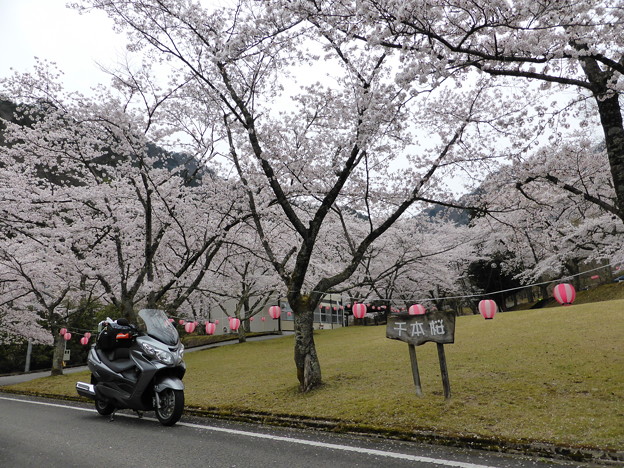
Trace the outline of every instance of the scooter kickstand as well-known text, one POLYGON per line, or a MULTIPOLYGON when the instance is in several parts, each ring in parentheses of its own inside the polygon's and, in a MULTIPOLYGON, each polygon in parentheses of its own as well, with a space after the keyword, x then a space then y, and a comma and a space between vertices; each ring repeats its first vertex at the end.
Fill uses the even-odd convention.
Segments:
POLYGON ((139 410, 135 410, 136 413, 139 419, 142 419, 144 412, 139 410))
POLYGON ((115 410, 111 413, 110 417, 109 422, 112 422, 114 419, 114 415, 115 417, 116 410, 115 410))

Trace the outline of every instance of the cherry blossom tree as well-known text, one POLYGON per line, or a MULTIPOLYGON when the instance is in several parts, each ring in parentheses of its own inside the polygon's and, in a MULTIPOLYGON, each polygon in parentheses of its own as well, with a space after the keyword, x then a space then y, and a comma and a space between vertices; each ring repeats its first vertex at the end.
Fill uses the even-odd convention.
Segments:
POLYGON ((397 279, 398 294, 406 308, 416 301, 427 304, 426 298, 430 298, 430 304, 440 309, 445 308, 454 308, 459 314, 464 306, 472 306, 472 301, 462 301, 455 298, 474 293, 466 277, 467 268, 469 264, 482 256, 475 251, 475 238, 466 225, 458 225, 448 220, 436 220, 428 225, 421 226, 419 236, 421 240, 416 242, 419 248, 418 254, 397 279))
POLYGON ((254 228, 242 223, 233 230, 229 241, 221 250, 218 256, 213 263, 215 269, 202 284, 201 291, 206 293, 212 298, 212 302, 220 309, 225 316, 235 317, 241 320, 241 325, 237 330, 239 342, 246 342, 246 333, 250 328, 250 323, 254 317, 265 310, 268 304, 279 296, 281 283, 270 263, 266 259, 254 228))
POLYGON ((233 186, 206 170, 196 170, 191 179, 183 164, 171 160, 172 156, 149 142, 148 136, 158 137, 160 132, 151 122, 158 107, 158 96, 146 104, 149 112, 142 113, 130 100, 139 88, 136 82, 129 94, 104 92, 92 98, 76 95, 67 96, 51 75, 50 68, 42 65, 32 74, 19 74, 2 81, 5 92, 24 102, 20 112, 30 115, 33 123, 27 126, 6 122, 5 138, 11 146, 2 154, 8 187, 19 187, 21 192, 11 192, 21 203, 3 205, 3 222, 9 228, 24 231, 24 221, 32 228, 28 235, 36 242, 45 229, 54 231, 57 241, 66 244, 67 268, 98 282, 106 300, 116 306, 122 315, 135 320, 135 305, 151 307, 160 306, 173 312, 187 301, 199 284, 228 231, 244 217, 233 186))
MULTIPOLYGON (((45 207, 42 214, 46 222, 34 230, 24 222, 16 229, 4 230, 0 236, 0 277, 4 278, 0 291, 0 321, 3 326, 3 332, 0 338, 1 343, 28 339, 35 343, 53 344, 54 350, 52 365, 52 375, 62 374, 64 340, 59 332, 62 327, 66 327, 70 320, 96 299, 93 293, 93 284, 87 281, 74 266, 68 242, 57 234, 65 231, 59 229, 45 216, 51 212, 45 207)), ((24 199, 16 188, 16 177, 5 180, 6 170, 0 176, 3 185, 2 196, 6 203, 11 204, 24 205, 24 199), (10 181, 13 185, 4 184, 10 181)), ((22 216, 26 213, 17 210, 22 216)))
POLYGON ((611 208, 616 205, 616 195, 608 168, 607 155, 599 140, 591 135, 580 133, 566 144, 551 150, 544 149, 522 164, 518 163, 502 170, 482 186, 483 197, 488 208, 489 216, 474 220, 474 228, 482 237, 481 245, 484 252, 512 252, 512 256, 506 260, 509 271, 522 271, 519 277, 524 283, 541 282, 579 273, 579 264, 607 263, 611 262, 616 264, 622 261, 622 230, 621 223, 611 208), (559 190, 549 181, 547 177, 556 177, 558 184, 567 186, 565 191, 559 190))
MULTIPOLYGON (((373 46, 401 53, 403 73, 415 80, 425 79, 431 68, 439 70, 441 77, 456 74, 484 74, 501 79, 510 78, 517 87, 526 82, 537 82, 544 91, 552 87, 579 92, 566 110, 569 122, 575 123, 575 105, 584 105, 587 98, 594 101, 593 120, 601 128, 616 196, 615 204, 608 209, 624 221, 624 129, 620 96, 623 84, 622 37, 624 33, 621 5, 607 0, 549 0, 537 2, 522 0, 453 0, 438 2, 415 0, 388 1, 368 0, 360 1, 339 0, 330 2, 314 1, 295 4, 310 15, 351 37, 357 37, 373 46)), ((543 179, 566 191, 572 186, 560 184, 554 174, 545 174, 543 179)), ((576 123, 586 123, 585 117, 580 116, 576 123)))
POLYGON ((230 8, 207 10, 189 2, 90 0, 82 3, 105 11, 132 36, 133 49, 171 70, 171 79, 184 89, 187 110, 193 108, 195 102, 210 102, 222 112, 221 131, 228 141, 227 159, 240 180, 265 254, 282 281, 294 313, 295 329, 295 362, 301 390, 306 392, 321 383, 321 372, 312 332, 313 312, 324 294, 353 275, 373 243, 382 237, 395 222, 422 203, 449 199, 441 182, 454 167, 489 160, 487 144, 472 139, 479 121, 492 112, 484 103, 491 89, 485 81, 455 93, 455 84, 438 83, 433 87, 396 79, 398 63, 393 54, 373 49, 306 16, 294 14, 277 3, 242 1, 230 8), (357 229, 333 231, 324 236, 327 219, 347 207, 363 219, 357 229), (318 67, 321 55, 324 65, 330 65, 327 75, 294 89, 286 83, 296 78, 295 69, 318 67), (332 246, 344 256, 321 269, 316 256, 332 246), (283 236, 270 237, 268 227, 275 225, 274 218, 266 215, 277 205, 283 236), (400 168, 396 159, 403 158, 408 164, 400 168), (285 247, 282 239, 287 233, 291 239, 285 247))
MULTIPOLYGON (((460 225, 445 219, 430 218, 426 215, 420 215, 411 219, 401 220, 393 225, 386 236, 371 248, 352 277, 340 287, 340 291, 357 291, 356 296, 358 300, 375 302, 381 300, 389 307, 406 309, 414 303, 420 303, 430 308, 445 308, 445 296, 457 297, 472 292, 464 276, 470 262, 482 258, 474 252, 476 236, 470 232, 467 225, 460 225)), ((451 301, 451 305, 461 306, 461 301, 451 301)))
POLYGON ((5 245, 0 253, 0 266, 3 279, 2 288, 0 292, 0 320, 3 329, 0 337, 1 343, 8 343, 30 339, 36 343, 51 344, 51 334, 41 322, 45 320, 53 324, 50 329, 54 328, 57 333, 65 319, 56 312, 70 291, 70 286, 62 285, 61 289, 57 289, 58 284, 52 282, 40 283, 35 279, 43 276, 29 271, 34 265, 43 266, 42 262, 38 261, 34 262, 31 255, 24 258, 19 256, 22 252, 15 244, 5 245))

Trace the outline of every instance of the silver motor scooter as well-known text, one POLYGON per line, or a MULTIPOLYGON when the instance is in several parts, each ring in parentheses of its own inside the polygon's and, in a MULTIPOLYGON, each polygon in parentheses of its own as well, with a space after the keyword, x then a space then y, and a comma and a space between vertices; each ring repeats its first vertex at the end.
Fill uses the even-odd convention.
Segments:
POLYGON ((143 411, 154 410, 159 421, 166 426, 174 425, 181 417, 184 405, 184 385, 182 381, 186 368, 183 358, 184 347, 180 341, 178 332, 162 310, 144 309, 138 313, 139 320, 138 327, 129 324, 127 320, 121 319, 107 325, 99 334, 96 343, 91 349, 88 356, 88 366, 92 374, 91 383, 77 382, 76 388, 79 395, 95 400, 96 410, 103 415, 110 415, 111 421, 117 409, 132 409, 141 416, 143 411))

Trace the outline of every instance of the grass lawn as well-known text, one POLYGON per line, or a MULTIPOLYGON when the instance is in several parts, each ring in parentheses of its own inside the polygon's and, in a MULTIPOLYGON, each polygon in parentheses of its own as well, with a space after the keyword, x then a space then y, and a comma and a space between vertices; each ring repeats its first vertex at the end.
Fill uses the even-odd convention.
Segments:
MULTIPOLYGON (((351 327, 314 332, 323 375, 324 386, 307 394, 299 394, 293 358, 293 336, 258 342, 251 342, 189 353, 185 357, 188 368, 185 380, 186 406, 224 413, 250 412, 338 420, 345 428, 354 426, 392 433, 434 432, 443 436, 489 438, 506 442, 549 442, 557 445, 617 450, 624 450, 624 299, 603 302, 503 313, 488 321, 478 316, 457 317, 455 344, 445 346, 452 393, 451 400, 444 400, 436 347, 432 342, 416 348, 424 396, 419 398, 414 391, 407 344, 385 338, 385 326, 351 327)), ((88 373, 40 379, 13 386, 7 389, 75 397, 75 381, 88 379, 88 373)))

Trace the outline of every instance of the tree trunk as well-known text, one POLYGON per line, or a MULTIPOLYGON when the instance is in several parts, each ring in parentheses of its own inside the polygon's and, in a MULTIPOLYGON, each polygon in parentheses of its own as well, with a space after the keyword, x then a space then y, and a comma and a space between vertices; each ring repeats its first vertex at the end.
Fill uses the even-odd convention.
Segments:
POLYGON ((311 310, 307 307, 297 307, 293 307, 295 335, 295 361, 300 390, 305 393, 319 386, 322 382, 320 365, 316 351, 313 334, 313 324, 314 310, 311 310))
POLYGON ((575 260, 571 260, 566 266, 570 274, 573 275, 571 282, 575 289, 578 291, 582 289, 581 280, 578 274, 580 271, 579 262, 575 260))
POLYGON ((243 343, 247 341, 245 327, 245 325, 241 324, 237 330, 238 338, 239 343, 243 343))
POLYGON ((59 334, 58 330, 53 331, 54 341, 54 349, 52 362, 51 376, 59 375, 63 375, 63 361, 65 346, 65 341, 63 337, 59 334))
MULTIPOLYGON (((134 303, 132 299, 126 298, 122 298, 121 305, 122 310, 121 311, 121 316, 127 319, 131 323, 136 324, 138 316, 134 310, 134 303)), ((112 317, 113 319, 117 319, 119 317, 112 317)))
MULTIPOLYGON (((592 86, 592 92, 597 104, 600 119, 605 139, 607 153, 615 191, 619 218, 624 222, 624 124, 619 99, 619 93, 613 93, 609 88, 609 82, 613 79, 615 74, 614 70, 603 71, 595 58, 585 57, 580 62, 586 77, 592 86)), ((581 51, 585 46, 578 46, 581 51)))
POLYGON ((605 99, 600 96, 596 96, 600 118, 604 133, 610 167, 615 189, 619 214, 620 219, 624 222, 624 128, 619 101, 619 96, 616 95, 605 99))

